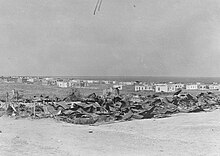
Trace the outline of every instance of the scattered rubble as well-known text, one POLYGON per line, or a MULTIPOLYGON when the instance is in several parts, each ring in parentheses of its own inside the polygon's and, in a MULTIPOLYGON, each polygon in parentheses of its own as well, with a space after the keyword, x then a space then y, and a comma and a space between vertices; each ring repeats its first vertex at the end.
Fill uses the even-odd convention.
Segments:
POLYGON ((33 99, 16 100, 20 102, 1 102, 0 106, 0 117, 4 114, 18 118, 24 118, 28 117, 39 118, 45 118, 49 117, 54 119, 76 124, 94 124, 99 123, 99 124, 115 122, 116 121, 125 121, 137 119, 159 118, 168 117, 172 114, 181 112, 188 113, 206 111, 211 111, 219 108, 220 104, 220 96, 211 92, 201 93, 196 96, 194 96, 188 93, 182 93, 181 90, 169 96, 151 95, 145 97, 143 96, 134 95, 130 96, 126 95, 117 95, 99 96, 94 93, 86 97, 80 96, 80 97, 73 93, 67 97, 62 100, 57 98, 53 99, 47 96, 34 97, 33 99))

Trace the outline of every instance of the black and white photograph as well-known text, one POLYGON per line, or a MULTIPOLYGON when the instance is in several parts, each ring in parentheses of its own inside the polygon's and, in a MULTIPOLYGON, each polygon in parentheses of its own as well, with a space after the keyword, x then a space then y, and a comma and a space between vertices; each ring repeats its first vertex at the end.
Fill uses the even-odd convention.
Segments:
POLYGON ((220 0, 0 0, 0 156, 220 156, 220 0))

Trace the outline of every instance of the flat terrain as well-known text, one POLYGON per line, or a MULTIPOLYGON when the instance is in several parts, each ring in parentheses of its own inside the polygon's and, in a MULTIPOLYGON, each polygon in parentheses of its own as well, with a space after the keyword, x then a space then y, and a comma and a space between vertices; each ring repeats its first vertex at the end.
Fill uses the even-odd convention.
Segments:
POLYGON ((50 119, 42 119, 38 120, 28 119, 15 119, 7 117, 0 117, 0 129, 3 133, 0 133, 0 156, 23 156, 27 155, 38 156, 48 156, 52 155, 61 156, 70 156, 79 155, 83 156, 94 155, 122 155, 126 156, 135 155, 167 155, 171 156, 182 155, 190 155, 194 156, 199 155, 220 155, 220 109, 213 112, 205 112, 189 114, 178 114, 169 118, 159 119, 140 120, 95 126, 91 126, 75 125, 61 122, 50 119))
MULTIPOLYGON (((25 96, 23 97, 29 98, 34 96, 38 96, 43 95, 52 97, 57 96, 55 97, 63 98, 67 96, 71 89, 72 88, 60 88, 56 86, 47 86, 36 84, 30 84, 14 83, 10 83, 0 82, 0 99, 6 100, 6 92, 11 93, 12 93, 13 88, 14 89, 20 93, 18 94, 25 96)), ((82 95, 88 95, 92 93, 102 94, 103 89, 107 87, 102 85, 101 84, 100 88, 96 89, 83 88, 79 89, 82 95)))

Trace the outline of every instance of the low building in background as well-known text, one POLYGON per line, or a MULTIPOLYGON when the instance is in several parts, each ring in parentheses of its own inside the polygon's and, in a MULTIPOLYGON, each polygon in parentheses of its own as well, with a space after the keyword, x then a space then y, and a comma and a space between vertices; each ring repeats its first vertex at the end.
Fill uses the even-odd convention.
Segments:
POLYGON ((94 79, 93 84, 99 84, 102 83, 98 80, 95 80, 94 79))
POLYGON ((198 84, 186 84, 186 90, 198 90, 198 84))
POLYGON ((18 83, 27 83, 27 78, 23 77, 19 77, 17 80, 18 83))
POLYGON ((176 88, 176 84, 170 83, 163 83, 161 84, 155 84, 155 92, 174 92, 178 90, 180 88, 176 88))
POLYGON ((57 86, 62 88, 66 88, 69 87, 69 83, 66 81, 57 81, 57 86))
POLYGON ((93 84, 94 82, 94 80, 87 80, 85 81, 89 84, 93 84))
POLYGON ((113 85, 113 86, 114 89, 119 88, 117 89, 121 90, 123 89, 123 85, 113 85))
POLYGON ((27 82, 32 83, 34 83, 36 80, 33 78, 29 78, 28 77, 27 82))
POLYGON ((214 83, 212 84, 211 84, 208 86, 209 90, 219 90, 219 84, 215 83, 214 83))
POLYGON ((88 87, 89 86, 87 81, 85 80, 86 81, 80 80, 70 80, 68 83, 69 87, 81 88, 82 87, 88 87))
POLYGON ((51 85, 53 86, 57 85, 57 80, 53 78, 45 78, 41 80, 43 86, 44 85, 51 85))
POLYGON ((153 85, 147 84, 135 84, 134 89, 136 91, 154 91, 153 85))
MULTIPOLYGON (((176 84, 169 83, 168 85, 167 83, 168 91, 169 92, 175 92, 177 90, 176 85, 176 84)), ((178 89, 180 89, 179 87, 178 89)))
POLYGON ((101 84, 111 84, 111 81, 107 80, 103 80, 102 79, 101 84))
POLYGON ((208 89, 207 85, 203 84, 200 84, 198 87, 199 90, 208 90, 208 89))
POLYGON ((168 85, 166 84, 155 84, 155 92, 168 92, 168 85))
POLYGON ((70 87, 76 87, 80 86, 80 80, 71 80, 68 82, 70 87))
POLYGON ((18 79, 17 77, 5 77, 3 78, 4 82, 9 83, 16 83, 18 79))
POLYGON ((88 87, 98 89, 103 89, 107 87, 111 87, 114 91, 116 89, 125 92, 132 92, 145 91, 166 92, 175 92, 180 89, 192 90, 219 90, 220 92, 220 84, 217 83, 207 84, 203 82, 191 83, 186 84, 179 82, 180 83, 168 82, 161 82, 157 84, 138 81, 134 82, 131 81, 127 82, 122 81, 120 82, 112 80, 113 81, 107 80, 91 80, 71 79, 67 79, 51 77, 36 77, 14 76, 10 76, 6 77, 2 76, 0 79, 2 82, 11 83, 37 84, 57 86, 63 88, 72 87, 79 88, 88 87))
POLYGON ((178 89, 182 89, 186 86, 182 83, 175 83, 174 86, 175 84, 175 89, 178 90, 178 89))

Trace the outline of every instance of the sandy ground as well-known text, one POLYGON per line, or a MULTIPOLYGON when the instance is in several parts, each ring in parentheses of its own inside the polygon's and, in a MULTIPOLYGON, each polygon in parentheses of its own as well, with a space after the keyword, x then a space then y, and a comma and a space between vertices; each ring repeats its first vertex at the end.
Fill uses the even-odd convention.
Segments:
POLYGON ((123 155, 127 156, 134 155, 167 155, 171 156, 184 155, 216 155, 220 155, 220 110, 215 110, 217 111, 206 113, 206 112, 190 114, 178 114, 173 116, 173 117, 161 119, 139 120, 105 125, 97 126, 88 126, 76 125, 60 122, 50 119, 33 120, 31 119, 21 119, 17 120, 6 117, 0 117, 0 129, 3 133, 0 133, 0 156, 48 156, 52 155, 61 156, 71 156, 78 155, 82 156, 99 155, 123 155), (93 133, 89 133, 89 131, 93 131, 93 133))

